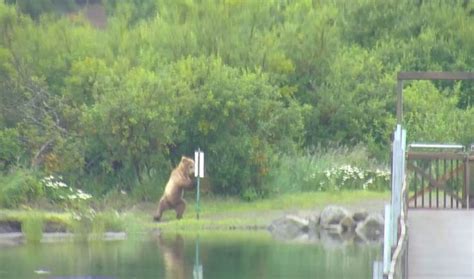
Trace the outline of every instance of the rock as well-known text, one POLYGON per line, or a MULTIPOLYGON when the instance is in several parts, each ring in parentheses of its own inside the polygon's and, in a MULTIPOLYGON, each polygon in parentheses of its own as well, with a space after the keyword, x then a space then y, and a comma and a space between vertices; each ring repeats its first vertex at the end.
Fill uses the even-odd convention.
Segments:
POLYGON ((352 232, 356 226, 356 222, 354 222, 353 218, 349 216, 345 216, 340 222, 341 230, 343 232, 352 232))
POLYGON ((18 221, 0 221, 0 233, 10 233, 21 232, 21 223, 18 221))
POLYGON ((309 220, 301 217, 292 215, 289 215, 276 220, 269 226, 269 230, 275 238, 285 240, 290 240, 294 239, 299 238, 303 235, 308 233, 309 229, 309 220))
POLYGON ((365 240, 372 241, 380 240, 383 236, 384 224, 384 220, 381 214, 371 214, 367 216, 367 218, 362 222, 358 223, 357 227, 356 228, 356 232, 361 238, 365 240))
POLYGON ((322 212, 320 218, 320 224, 322 228, 327 228, 330 226, 328 225, 333 225, 340 224, 341 220, 342 220, 347 217, 352 218, 349 213, 346 209, 338 206, 327 206, 322 212))
POLYGON ((353 216, 352 214, 352 219, 357 223, 358 223, 365 220, 368 216, 369 215, 367 211, 363 210, 361 211, 354 212, 353 216))
POLYGON ((308 219, 309 224, 308 224, 311 229, 316 229, 320 224, 320 216, 316 214, 312 214, 314 215, 311 215, 308 219))
POLYGON ((288 215, 280 218, 272 222, 268 229, 272 234, 275 239, 306 243, 321 243, 333 247, 350 243, 365 243, 381 241, 383 236, 384 221, 382 214, 370 214, 363 210, 358 211, 353 214, 344 208, 339 206, 328 206, 322 211, 320 216, 314 213, 308 214, 303 216, 297 215, 288 215))
POLYGON ((327 233, 334 235, 340 235, 343 231, 343 229, 341 225, 339 224, 330 224, 325 226, 324 229, 327 233))

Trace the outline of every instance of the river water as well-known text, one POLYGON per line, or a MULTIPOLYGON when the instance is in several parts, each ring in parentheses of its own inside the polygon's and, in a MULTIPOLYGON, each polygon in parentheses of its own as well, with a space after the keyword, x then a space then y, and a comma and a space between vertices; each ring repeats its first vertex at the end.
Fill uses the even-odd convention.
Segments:
POLYGON ((188 278, 286 278, 353 279, 372 278, 372 262, 381 258, 381 245, 306 243, 287 243, 273 240, 267 232, 225 232, 227 233, 185 234, 168 233, 162 236, 148 235, 120 241, 70 242, 47 243, 34 245, 19 245, 0 248, 0 279, 24 279, 37 278, 60 279, 100 279, 171 278, 175 279, 188 278))

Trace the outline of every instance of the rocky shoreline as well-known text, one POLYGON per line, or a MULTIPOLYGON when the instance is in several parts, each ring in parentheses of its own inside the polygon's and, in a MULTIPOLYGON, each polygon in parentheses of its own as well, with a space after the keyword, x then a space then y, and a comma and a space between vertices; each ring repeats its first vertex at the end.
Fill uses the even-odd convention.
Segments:
POLYGON ((286 241, 331 243, 336 245, 348 243, 381 243, 383 239, 384 221, 381 213, 370 213, 364 210, 352 212, 341 206, 328 206, 319 213, 313 213, 307 216, 293 215, 286 215, 273 221, 268 228, 274 238, 280 240, 286 241))

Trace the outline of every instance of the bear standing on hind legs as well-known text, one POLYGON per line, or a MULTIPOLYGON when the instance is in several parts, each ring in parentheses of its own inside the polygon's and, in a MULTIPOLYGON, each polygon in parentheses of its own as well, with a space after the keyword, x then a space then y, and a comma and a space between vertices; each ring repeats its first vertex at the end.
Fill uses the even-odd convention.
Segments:
POLYGON ((154 216, 154 221, 160 221, 164 211, 169 209, 173 209, 176 211, 176 215, 177 219, 181 219, 186 207, 186 203, 183 197, 184 190, 185 188, 189 189, 193 187, 194 169, 195 164, 193 159, 183 156, 178 166, 172 171, 168 182, 166 185, 164 193, 160 200, 156 214, 154 216))

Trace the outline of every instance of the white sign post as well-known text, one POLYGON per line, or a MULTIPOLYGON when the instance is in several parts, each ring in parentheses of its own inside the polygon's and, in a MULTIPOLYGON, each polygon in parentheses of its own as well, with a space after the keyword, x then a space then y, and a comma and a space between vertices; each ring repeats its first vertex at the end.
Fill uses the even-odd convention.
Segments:
POLYGON ((198 147, 198 149, 195 153, 194 159, 195 165, 195 177, 197 177, 197 184, 196 205, 196 215, 198 220, 199 218, 199 213, 200 209, 199 205, 200 193, 200 178, 204 178, 204 153, 198 147))

